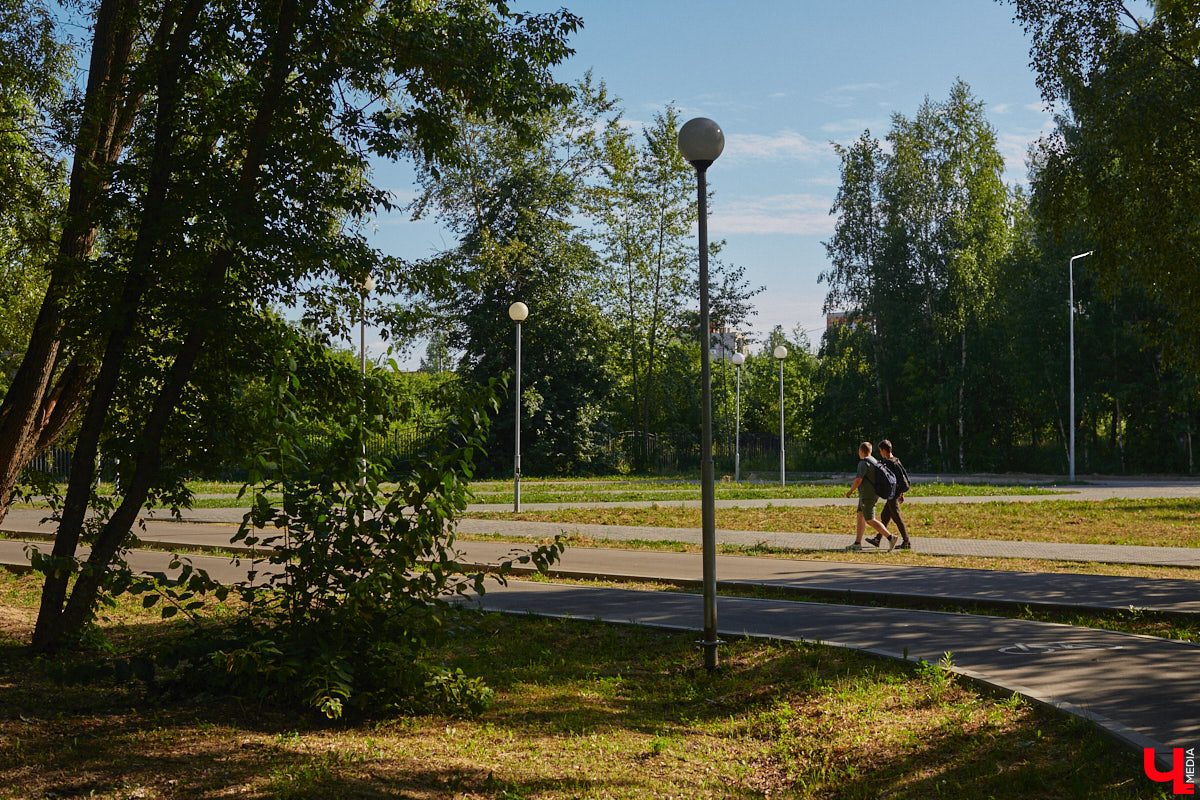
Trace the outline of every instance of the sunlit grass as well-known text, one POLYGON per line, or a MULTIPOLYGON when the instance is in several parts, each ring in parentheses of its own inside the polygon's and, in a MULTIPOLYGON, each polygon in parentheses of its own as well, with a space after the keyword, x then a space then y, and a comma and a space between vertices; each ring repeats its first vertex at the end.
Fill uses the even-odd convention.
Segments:
MULTIPOLYGON (((923 537, 1153 546, 1200 547, 1200 498, 1157 499, 1061 500, 959 504, 904 504, 903 511, 910 533, 916 542, 923 537)), ((812 507, 717 508, 717 528, 748 531, 853 534, 853 508, 842 505, 812 507)), ((577 524, 699 528, 700 509, 666 505, 652 508, 584 508, 529 512, 475 512, 471 517, 577 524)))

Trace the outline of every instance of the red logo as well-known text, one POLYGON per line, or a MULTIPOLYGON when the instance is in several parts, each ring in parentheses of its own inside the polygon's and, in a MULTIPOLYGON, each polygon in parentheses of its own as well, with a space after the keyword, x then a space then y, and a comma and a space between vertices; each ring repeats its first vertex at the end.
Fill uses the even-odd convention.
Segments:
POLYGON ((1155 749, 1145 747, 1143 756, 1144 770, 1147 776, 1154 781, 1159 782, 1171 781, 1173 794, 1180 795, 1192 795, 1196 792, 1194 782, 1196 778, 1194 748, 1173 748, 1172 769, 1168 772, 1163 772, 1157 769, 1155 762, 1155 749))

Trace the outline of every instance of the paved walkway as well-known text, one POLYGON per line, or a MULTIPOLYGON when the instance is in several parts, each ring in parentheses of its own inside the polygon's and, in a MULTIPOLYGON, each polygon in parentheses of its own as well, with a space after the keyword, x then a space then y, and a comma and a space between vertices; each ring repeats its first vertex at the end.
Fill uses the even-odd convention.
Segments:
MULTIPOLYGON (((916 537, 913 541, 914 551, 935 555, 991 557, 1195 567, 1200 565, 1200 548, 1158 547, 916 537)), ((676 541, 700 544, 701 532, 696 528, 673 528, 564 523, 547 523, 501 520, 463 519, 457 528, 463 533, 547 537, 562 533, 600 540, 623 541, 676 541)), ((750 546, 760 545, 801 550, 842 550, 854 540, 851 534, 815 534, 717 529, 716 536, 719 544, 750 546)))
MULTIPOLYGON (((990 605, 998 607, 1031 607, 1052 610, 1093 611, 1137 610, 1188 617, 1200 623, 1200 581, 1157 579, 1063 573, 1023 572, 805 560, 718 555, 716 572, 720 588, 770 587, 858 602, 925 599, 990 605)), ((693 554, 618 549, 569 547, 551 571, 553 576, 699 584, 702 574, 701 555, 693 554)), ((459 541, 460 560, 476 569, 499 563, 520 547, 507 542, 459 541)))
MULTIPOLYGON (((914 548, 918 552, 936 555, 989 557, 1193 567, 1200 567, 1200 548, 1159 547, 937 538, 914 538, 914 548)), ((469 518, 459 521, 458 530, 464 533, 484 535, 493 534, 544 538, 564 533, 600 540, 621 541, 676 541, 700 544, 700 529, 474 519, 469 518)), ((226 545, 245 513, 244 508, 191 509, 183 514, 182 525, 164 513, 144 518, 145 530, 138 534, 147 540, 167 540, 191 547, 214 547, 226 545)), ((717 529, 718 544, 750 547, 760 545, 800 550, 841 550, 853 539, 852 535, 749 531, 717 529)), ((0 525, 0 530, 17 535, 34 534, 51 537, 55 528, 42 522, 46 512, 38 510, 14 509, 0 525)))

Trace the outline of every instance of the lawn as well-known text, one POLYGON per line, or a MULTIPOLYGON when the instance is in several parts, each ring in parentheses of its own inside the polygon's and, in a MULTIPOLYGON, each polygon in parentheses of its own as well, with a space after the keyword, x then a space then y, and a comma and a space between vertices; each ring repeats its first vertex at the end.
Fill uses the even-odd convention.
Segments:
MULTIPOLYGON (((23 648, 36 607, 36 584, 31 576, 2 575, 0 582, 0 798, 86 797, 109 798, 523 798, 815 797, 826 798, 1151 798, 1168 796, 1142 775, 1140 755, 1118 747, 1086 723, 963 683, 936 665, 903 664, 812 644, 735 641, 722 649, 723 667, 712 675, 699 668, 691 634, 518 616, 451 614, 449 643, 433 656, 486 679, 498 694, 494 706, 477 718, 427 716, 320 722, 288 708, 269 708, 221 697, 152 698, 133 685, 58 686, 23 648)), ((163 636, 187 635, 183 623, 162 623, 135 603, 121 602, 103 626, 113 652, 141 651, 163 636)))
MULTIPOLYGON (((643 478, 613 477, 601 479, 524 479, 522 485, 522 503, 673 502, 700 499, 699 480, 682 478, 643 478)), ((782 487, 772 483, 724 482, 716 485, 716 497, 721 500, 831 498, 842 496, 850 479, 839 478, 821 482, 794 483, 782 487)), ((920 493, 925 496, 968 496, 1037 495, 1071 493, 1072 488, 1034 485, 961 483, 939 481, 920 484, 920 493)), ((188 486, 196 497, 193 502, 194 508, 244 507, 249 505, 249 497, 237 497, 243 484, 214 482, 189 482, 188 486)), ((513 501, 512 481, 481 481, 472 484, 474 503, 511 505, 513 501)), ((112 494, 112 485, 101 485, 100 494, 112 494)), ((272 494, 271 499, 278 500, 281 496, 272 494)))
MULTIPOLYGON (((591 485, 561 485, 551 484, 522 486, 522 503, 644 502, 651 501, 671 502, 702 499, 699 483, 665 484, 642 488, 632 485, 598 487, 591 485)), ((785 485, 720 483, 715 485, 715 497, 719 500, 829 498, 843 497, 849 480, 837 483, 814 483, 785 485)), ((921 494, 925 496, 970 496, 1037 495, 1069 493, 1073 490, 1030 486, 939 483, 921 484, 921 494)), ((506 488, 472 487, 477 503, 513 504, 513 493, 510 485, 506 488)))
MULTIPOLYGON (((921 537, 1181 547, 1200 547, 1200 498, 1168 499, 1157 498, 1092 501, 1050 500, 1013 503, 1009 502, 905 504, 902 511, 917 548, 921 537)), ((853 534, 853 506, 831 505, 815 507, 718 508, 716 512, 717 528, 731 530, 846 534, 848 543, 853 534)), ((700 509, 666 506, 649 508, 584 508, 531 512, 473 512, 468 517, 578 524, 700 528, 700 509)))

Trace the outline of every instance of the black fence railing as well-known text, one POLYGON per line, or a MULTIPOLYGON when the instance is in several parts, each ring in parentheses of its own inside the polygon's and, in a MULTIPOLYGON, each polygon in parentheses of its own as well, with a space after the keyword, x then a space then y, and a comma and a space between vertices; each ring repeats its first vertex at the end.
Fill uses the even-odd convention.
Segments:
POLYGON ((59 480, 65 480, 69 477, 72 460, 72 450, 65 448, 59 448, 51 447, 34 458, 25 468, 26 472, 35 472, 53 477, 59 480))
MULTIPOLYGON (((365 443, 368 456, 375 458, 383 457, 395 461, 414 455, 437 433, 436 429, 408 426, 382 435, 368 436, 365 443)), ((22 481, 29 481, 35 473, 61 481, 69 480, 74 451, 68 447, 52 447, 35 457, 26 467, 22 476, 22 481)), ((202 480, 244 481, 249 472, 244 464, 226 463, 218 467, 202 470, 193 477, 202 480)), ((305 437, 304 446, 311 452, 318 452, 333 445, 337 438, 331 434, 313 434, 305 437)), ((106 459, 101 461, 99 479, 103 481, 111 481, 115 476, 115 463, 106 459)))
MULTIPOLYGON (((653 433, 645 435, 636 431, 625 431, 612 436, 608 450, 620 470, 648 469, 660 473, 697 471, 701 468, 700 435, 687 432, 653 433)), ((739 447, 733 438, 714 438, 713 447, 714 466, 719 473, 733 475, 735 468, 735 452, 740 450, 741 472, 743 478, 752 472, 777 471, 779 467, 779 436, 743 432, 739 447)), ((825 468, 820 462, 829 460, 828 454, 815 454, 804 442, 786 441, 785 468, 791 471, 811 470, 825 468)))

